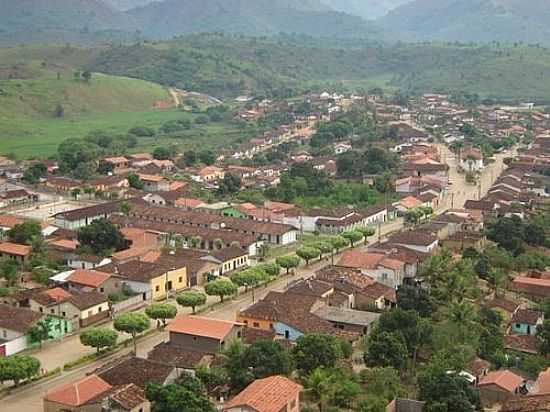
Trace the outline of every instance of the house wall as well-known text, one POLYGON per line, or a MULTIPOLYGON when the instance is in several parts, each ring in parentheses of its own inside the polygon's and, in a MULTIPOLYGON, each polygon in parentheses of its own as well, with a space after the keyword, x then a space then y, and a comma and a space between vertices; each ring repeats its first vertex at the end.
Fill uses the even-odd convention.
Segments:
POLYGON ((297 241, 297 231, 293 230, 282 235, 281 239, 280 237, 280 242, 278 242, 279 244, 286 245, 294 243, 297 241))
POLYGON ((184 289, 187 287, 187 271, 185 267, 168 272, 168 279, 166 279, 166 275, 162 275, 158 277, 151 280, 151 284, 152 298, 155 300, 161 299, 166 297, 167 283, 171 282, 171 291, 176 291, 184 289))
POLYGON ((226 273, 230 271, 249 266, 249 263, 248 256, 244 256, 233 259, 227 261, 222 264, 222 273, 226 273))
POLYGON ((480 395, 483 406, 490 406, 496 403, 501 403, 505 401, 514 396, 514 393, 511 393, 495 385, 483 385, 485 386, 479 387, 480 395))
POLYGON ((43 313, 49 315, 59 316, 69 321, 74 329, 79 328, 80 310, 73 305, 68 302, 63 302, 58 305, 44 306, 31 299, 30 302, 30 309, 36 312, 43 313))
POLYGON ((531 325, 523 323, 512 323, 512 332, 516 334, 525 335, 535 335, 536 333, 537 329, 536 325, 531 325))
POLYGON ((354 309, 359 310, 368 310, 374 308, 381 310, 385 310, 385 301, 383 296, 376 299, 370 297, 363 294, 357 294, 355 297, 355 305, 354 309))
POLYGON ((89 403, 80 407, 76 407, 59 403, 53 402, 46 400, 43 401, 43 412, 102 412, 103 401, 101 399, 93 403, 89 403))
POLYGON ((244 316, 239 313, 236 317, 237 322, 243 323, 247 327, 269 331, 273 330, 273 322, 268 320, 258 319, 248 316, 244 316))
POLYGON ((213 338, 198 336, 175 332, 169 332, 169 340, 170 344, 177 345, 191 350, 202 351, 214 354, 218 353, 224 346, 228 342, 241 337, 241 332, 242 328, 239 326, 234 326, 230 332, 225 337, 223 341, 213 338))
POLYGON ((304 335, 303 333, 292 327, 281 322, 276 322, 273 326, 273 330, 275 330, 276 334, 283 337, 288 340, 295 341, 300 337, 304 335))
POLYGON ((3 328, 0 327, 0 339, 8 341, 14 340, 24 336, 24 334, 20 332, 9 329, 3 328))
POLYGON ((10 356, 20 352, 24 350, 28 347, 28 340, 26 336, 21 336, 15 339, 10 340, 0 345, 0 357, 6 356, 10 356))
POLYGON ((26 256, 22 256, 9 254, 8 253, 0 252, 0 259, 9 259, 14 260, 20 263, 25 263, 26 259, 26 256))

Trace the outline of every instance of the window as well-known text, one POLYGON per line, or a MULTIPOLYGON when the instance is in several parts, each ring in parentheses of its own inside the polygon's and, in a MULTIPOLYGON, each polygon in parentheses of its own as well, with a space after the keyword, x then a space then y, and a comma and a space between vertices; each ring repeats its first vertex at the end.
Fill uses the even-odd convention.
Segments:
POLYGON ((53 315, 55 313, 55 309, 52 309, 50 310, 53 315))
POLYGON ((100 288, 100 292, 103 293, 104 293, 104 288, 100 288))
POLYGON ((66 317, 66 312, 62 312, 62 316, 65 317, 66 317))
POLYGON ((159 292, 160 289, 158 285, 155 287, 155 291, 158 292, 159 292))
POLYGON ((98 308, 98 313, 102 311, 102 307, 100 305, 98 308))
POLYGON ((183 277, 180 276, 178 282, 181 283, 183 282, 183 277))
POLYGON ((43 312, 43 307, 39 307, 39 310, 42 314, 43 312))
POLYGON ((516 323, 516 328, 521 328, 521 324, 520 323, 516 323))
POLYGON ((3 330, 3 337, 6 338, 7 336, 7 331, 5 330, 3 330))
POLYGON ((253 322, 253 327, 258 328, 260 327, 258 326, 260 326, 258 322, 253 322))
POLYGON ((90 310, 87 312, 89 317, 93 315, 93 311, 91 310, 90 310))

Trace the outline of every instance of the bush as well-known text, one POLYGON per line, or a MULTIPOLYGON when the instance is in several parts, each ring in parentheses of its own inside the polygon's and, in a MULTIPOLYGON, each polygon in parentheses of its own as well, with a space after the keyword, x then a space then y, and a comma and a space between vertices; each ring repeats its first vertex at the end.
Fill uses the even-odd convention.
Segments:
POLYGON ((155 130, 149 127, 141 126, 139 127, 135 127, 129 130, 128 133, 129 133, 136 136, 143 137, 151 137, 155 135, 155 130))

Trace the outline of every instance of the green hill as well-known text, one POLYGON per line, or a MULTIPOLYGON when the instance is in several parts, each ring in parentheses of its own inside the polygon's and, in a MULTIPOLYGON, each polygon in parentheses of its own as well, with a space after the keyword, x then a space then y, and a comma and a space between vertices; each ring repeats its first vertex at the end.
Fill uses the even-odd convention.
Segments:
MULTIPOLYGON (((30 57, 24 58, 10 50, 9 54, 0 51, 0 134, 2 138, 0 144, 0 152, 5 153, 12 151, 25 156, 38 154, 47 155, 54 152, 58 143, 66 138, 83 136, 90 131, 96 129, 108 129, 123 133, 131 127, 152 121, 152 125, 159 125, 165 120, 176 117, 172 111, 158 110, 155 106, 170 107, 173 103, 166 88, 157 84, 141 80, 93 73, 89 83, 81 78, 75 81, 75 74, 78 70, 66 66, 60 58, 56 63, 46 63, 30 57), (13 64, 7 62, 18 62, 13 64)), ((36 53, 62 56, 59 48, 42 48, 36 53)), ((67 56, 67 62, 84 55, 80 51, 71 56, 67 56)), ((24 49, 23 55, 32 54, 32 50, 24 49)))
POLYGON ((431 40, 473 42, 490 42, 494 41, 536 43, 550 45, 550 29, 548 25, 550 18, 550 5, 547 0, 440 0, 415 0, 395 9, 377 22, 389 32, 395 34, 404 41, 419 40, 431 40))
POLYGON ((221 97, 253 92, 258 94, 285 95, 289 90, 302 91, 310 87, 326 87, 327 83, 367 87, 378 86, 415 92, 443 91, 476 93, 483 97, 492 97, 502 100, 534 99, 548 102, 550 94, 550 50, 536 47, 470 47, 440 44, 402 45, 383 47, 340 48, 300 46, 298 40, 293 43, 216 35, 191 35, 170 42, 109 48, 90 61, 88 68, 96 71, 145 79, 167 85, 175 85, 184 89, 201 91, 221 97))
POLYGON ((279 33, 298 33, 321 37, 338 37, 342 38, 355 37, 366 38, 375 36, 372 25, 358 17, 325 9, 319 1, 311 0, 306 2, 291 0, 203 0, 199 2, 195 0, 167 0, 160 2, 154 2, 146 6, 131 10, 127 13, 137 21, 144 34, 154 37, 169 37, 184 33, 209 32, 224 32, 254 35, 271 35, 279 33))

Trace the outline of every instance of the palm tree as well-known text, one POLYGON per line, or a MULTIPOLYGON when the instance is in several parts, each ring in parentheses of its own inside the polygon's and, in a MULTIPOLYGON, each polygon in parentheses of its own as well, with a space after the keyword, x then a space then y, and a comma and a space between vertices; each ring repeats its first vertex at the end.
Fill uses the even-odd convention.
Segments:
POLYGON ((488 283, 491 290, 494 291, 495 296, 498 296, 498 292, 503 288, 507 278, 506 273, 502 269, 498 268, 492 268, 488 274, 488 283))
POLYGON ((319 412, 323 412, 323 407, 326 401, 330 396, 333 379, 329 371, 321 368, 316 368, 304 381, 305 392, 309 394, 317 403, 319 412))

